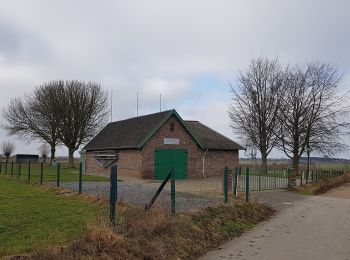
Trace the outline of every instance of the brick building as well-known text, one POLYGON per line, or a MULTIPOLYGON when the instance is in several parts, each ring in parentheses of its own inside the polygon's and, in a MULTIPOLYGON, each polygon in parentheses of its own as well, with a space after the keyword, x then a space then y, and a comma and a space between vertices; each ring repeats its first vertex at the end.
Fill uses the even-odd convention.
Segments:
POLYGON ((109 124, 88 143, 84 149, 86 153, 85 158, 85 166, 86 172, 104 173, 108 175, 110 166, 116 163, 118 166, 118 175, 127 175, 141 178, 152 179, 163 179, 168 172, 171 165, 175 167, 176 178, 180 179, 189 178, 200 178, 222 174, 224 166, 232 166, 239 161, 239 150, 243 149, 240 145, 197 121, 184 121, 175 110, 169 110, 163 112, 137 117, 115 122, 109 124))

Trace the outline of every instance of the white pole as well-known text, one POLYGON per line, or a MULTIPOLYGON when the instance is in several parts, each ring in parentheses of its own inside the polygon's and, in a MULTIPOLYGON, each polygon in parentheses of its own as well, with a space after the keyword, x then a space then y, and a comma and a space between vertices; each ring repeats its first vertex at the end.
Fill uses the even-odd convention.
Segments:
POLYGON ((111 92, 111 122, 113 122, 113 89, 111 92))
POLYGON ((137 118, 138 116, 138 109, 139 111, 138 104, 138 91, 137 94, 137 118))

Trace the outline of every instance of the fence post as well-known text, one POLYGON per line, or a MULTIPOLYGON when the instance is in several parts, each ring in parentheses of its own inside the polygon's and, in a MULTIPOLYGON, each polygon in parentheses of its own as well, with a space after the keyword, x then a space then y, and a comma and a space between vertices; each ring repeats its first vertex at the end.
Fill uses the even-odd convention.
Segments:
POLYGON ((237 165, 235 169, 234 184, 234 188, 233 192, 235 197, 237 197, 238 181, 238 168, 237 165))
POLYGON ((21 162, 19 162, 18 175, 18 179, 22 178, 21 177, 21 162))
POLYGON ((301 178, 300 182, 300 186, 304 185, 303 184, 303 179, 304 171, 302 171, 301 174, 300 178, 301 178))
POLYGON ((110 180, 110 223, 113 228, 117 227, 116 226, 116 210, 117 192, 117 166, 115 165, 111 167, 110 180))
POLYGON ((14 163, 12 159, 11 164, 11 177, 13 177, 14 167, 14 163))
POLYGON ((175 169, 173 166, 171 170, 172 171, 171 174, 171 213, 174 214, 176 213, 176 192, 175 188, 176 190, 175 183, 175 169))
POLYGON ((2 172, 2 161, 0 159, 0 175, 2 172))
POLYGON ((8 161, 6 159, 5 166, 5 175, 7 175, 8 161))
POLYGON ((43 162, 41 162, 40 169, 40 185, 43 185, 43 162))
POLYGON ((82 194, 82 162, 80 162, 79 171, 79 194, 82 194))
POLYGON ((32 163, 28 162, 28 182, 30 182, 31 176, 31 164, 32 163))
POLYGON ((60 187, 60 163, 58 163, 57 166, 57 181, 56 186, 59 187, 60 187))
POLYGON ((246 168, 246 190, 245 188, 246 195, 245 193, 246 197, 245 195, 246 199, 246 202, 249 202, 249 187, 250 189, 249 181, 250 177, 249 179, 249 168, 246 168))
MULTIPOLYGON (((261 191, 261 171, 259 168, 258 172, 259 176, 258 174, 258 179, 259 191, 261 191)), ((267 174, 267 170, 266 168, 266 172, 267 174)), ((266 187, 266 182, 265 185, 266 187)))
POLYGON ((227 203, 228 201, 228 170, 227 166, 225 166, 224 171, 224 176, 223 176, 224 178, 223 183, 224 181, 223 185, 224 183, 224 203, 227 203))

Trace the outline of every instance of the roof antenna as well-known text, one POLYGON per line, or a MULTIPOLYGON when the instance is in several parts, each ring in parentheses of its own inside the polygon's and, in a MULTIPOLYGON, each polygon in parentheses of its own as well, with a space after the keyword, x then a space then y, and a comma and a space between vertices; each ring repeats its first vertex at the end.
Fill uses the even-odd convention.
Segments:
POLYGON ((111 92, 111 122, 113 122, 113 89, 111 92))
POLYGON ((160 112, 162 112, 162 95, 160 93, 160 112))
POLYGON ((137 94, 137 116, 138 118, 138 113, 139 107, 138 102, 139 104, 138 97, 138 91, 137 94))

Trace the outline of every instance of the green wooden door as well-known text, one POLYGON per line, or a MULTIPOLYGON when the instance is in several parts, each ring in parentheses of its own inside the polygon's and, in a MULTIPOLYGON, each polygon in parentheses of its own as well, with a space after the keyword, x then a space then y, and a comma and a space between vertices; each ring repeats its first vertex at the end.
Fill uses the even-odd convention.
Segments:
POLYGON ((170 169, 173 165, 175 168, 175 179, 186 179, 188 176, 187 165, 188 167, 187 156, 187 151, 182 149, 161 149, 155 150, 154 159, 154 179, 159 180, 165 179, 170 169))

